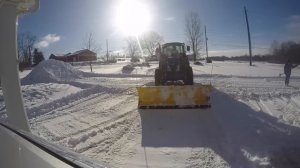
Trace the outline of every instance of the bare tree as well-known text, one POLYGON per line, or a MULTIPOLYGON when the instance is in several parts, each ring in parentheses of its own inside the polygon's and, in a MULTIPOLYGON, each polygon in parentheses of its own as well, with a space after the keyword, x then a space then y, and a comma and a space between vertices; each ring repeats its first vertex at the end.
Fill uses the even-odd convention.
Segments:
POLYGON ((155 55, 155 51, 158 46, 163 42, 163 37, 161 36, 156 32, 148 32, 144 34, 141 37, 141 46, 143 50, 144 50, 151 56, 155 55))
POLYGON ((94 34, 92 33, 87 33, 83 39, 82 46, 83 49, 87 49, 96 53, 99 52, 99 51, 101 48, 97 43, 94 37, 94 34))
POLYGON ((33 53, 34 45, 36 41, 37 37, 36 39, 36 36, 29 34, 27 34, 27 39, 26 37, 27 41, 28 56, 29 57, 28 61, 32 62, 33 58, 33 54, 31 53, 33 53))
POLYGON ((31 65, 33 54, 32 56, 34 45, 35 44, 37 37, 33 35, 30 33, 23 33, 19 35, 18 36, 18 56, 20 60, 21 58, 22 62, 24 62, 29 63, 27 64, 31 65))
POLYGON ((203 39, 203 32, 202 30, 200 16, 195 12, 191 12, 187 14, 185 18, 185 32, 187 39, 188 44, 191 45, 193 51, 194 57, 194 61, 196 61, 196 58, 200 51, 202 47, 203 39))
POLYGON ((19 34, 17 37, 17 41, 18 51, 17 49, 18 57, 19 59, 23 59, 23 57, 25 53, 26 49, 25 51, 25 47, 24 43, 25 35, 23 34, 19 34))
POLYGON ((139 52, 139 48, 137 40, 135 37, 130 37, 132 36, 128 37, 125 39, 125 40, 127 44, 127 51, 129 55, 131 58, 136 57, 138 52, 139 52))

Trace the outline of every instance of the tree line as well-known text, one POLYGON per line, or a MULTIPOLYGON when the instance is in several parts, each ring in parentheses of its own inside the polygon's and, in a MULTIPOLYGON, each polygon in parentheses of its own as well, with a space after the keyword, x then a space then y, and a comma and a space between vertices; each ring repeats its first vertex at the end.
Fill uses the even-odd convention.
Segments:
POLYGON ((298 42, 292 41, 288 41, 280 43, 276 41, 274 41, 271 46, 271 54, 273 58, 273 60, 271 59, 273 61, 277 63, 284 63, 288 60, 292 61, 294 63, 300 64, 300 41, 298 42))
MULTIPOLYGON (((156 32, 152 31, 143 34, 137 37, 134 36, 130 36, 125 39, 127 45, 126 47, 128 55, 132 58, 135 58, 141 55, 147 55, 151 57, 155 55, 155 51, 157 47, 164 42, 164 41, 163 37, 156 32)), ((200 56, 200 52, 203 46, 203 26, 202 26, 199 14, 195 12, 190 12, 186 14, 185 19, 185 23, 183 27, 183 32, 185 33, 186 39, 186 44, 191 46, 192 51, 193 55, 194 61, 200 56)))
POLYGON ((126 37, 125 40, 127 45, 126 47, 128 55, 132 58, 135 58, 142 55, 154 56, 156 48, 164 41, 162 36, 157 33, 158 32, 151 31, 149 32, 147 32, 137 37, 131 36, 126 37))
MULTIPOLYGON (((300 42, 290 41, 281 42, 281 43, 274 41, 271 45, 270 50, 270 54, 258 55, 254 55, 252 58, 253 61, 257 61, 273 63, 282 64, 286 63, 289 59, 292 63, 296 64, 300 64, 300 42)), ((247 61, 249 60, 249 56, 245 55, 243 56, 228 57, 224 56, 211 56, 210 59, 216 61, 247 61)))
POLYGON ((27 68, 29 68, 38 64, 42 61, 44 60, 44 56, 42 52, 37 49, 39 48, 35 48, 35 45, 37 38, 36 36, 28 32, 26 33, 22 33, 18 34, 17 41, 18 45, 17 54, 19 62, 19 68, 21 71, 27 68))

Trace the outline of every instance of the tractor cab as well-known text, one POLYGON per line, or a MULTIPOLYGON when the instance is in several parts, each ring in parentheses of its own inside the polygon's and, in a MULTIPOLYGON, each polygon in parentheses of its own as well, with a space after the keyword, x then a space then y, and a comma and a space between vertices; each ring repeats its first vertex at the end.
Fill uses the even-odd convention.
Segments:
MULTIPOLYGON (((168 83, 178 83, 176 82, 182 83, 186 85, 192 85, 193 83, 193 78, 192 69, 189 64, 188 58, 186 55, 185 43, 175 42, 171 42, 173 43, 166 43, 157 49, 157 53, 159 60, 159 68, 155 71, 156 76, 155 80, 156 85, 165 85, 168 83)), ((187 47, 188 52, 189 51, 189 47, 187 47)))
POLYGON ((174 42, 172 43, 166 43, 161 46, 160 47, 156 49, 156 56, 158 57, 158 61, 162 55, 163 58, 164 57, 172 58, 177 57, 177 59, 180 55, 184 56, 186 55, 186 51, 190 51, 190 46, 187 46, 185 51, 185 44, 183 43, 178 42, 174 42))
POLYGON ((164 55, 168 57, 177 57, 182 54, 185 54, 185 47, 183 43, 168 43, 162 46, 162 55, 164 55))

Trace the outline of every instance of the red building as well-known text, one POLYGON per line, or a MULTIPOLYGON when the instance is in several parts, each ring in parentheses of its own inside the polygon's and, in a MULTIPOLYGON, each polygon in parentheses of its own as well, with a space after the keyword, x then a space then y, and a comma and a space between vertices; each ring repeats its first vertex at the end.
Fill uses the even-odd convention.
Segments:
POLYGON ((77 62, 92 61, 96 61, 97 59, 97 54, 87 49, 83 49, 85 50, 80 50, 73 53, 69 53, 64 55, 59 55, 51 54, 49 58, 49 59, 53 59, 62 61, 67 62, 77 62))

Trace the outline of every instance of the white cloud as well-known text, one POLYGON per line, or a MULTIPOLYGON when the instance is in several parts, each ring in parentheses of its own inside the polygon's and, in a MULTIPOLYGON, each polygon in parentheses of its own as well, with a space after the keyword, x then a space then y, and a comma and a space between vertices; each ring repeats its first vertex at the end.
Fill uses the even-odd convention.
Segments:
POLYGON ((293 30, 293 31, 297 29, 299 30, 300 26, 300 15, 292 15, 294 16, 290 16, 289 21, 287 25, 287 27, 289 30, 293 30))
POLYGON ((163 20, 169 21, 171 21, 175 20, 175 17, 168 17, 163 20))
POLYGON ((300 19, 300 15, 293 15, 289 17, 289 20, 298 20, 299 22, 300 19))
POLYGON ((40 41, 35 44, 35 47, 40 48, 46 48, 51 44, 59 41, 60 40, 60 36, 59 36, 55 34, 49 34, 45 36, 40 40, 40 41))

